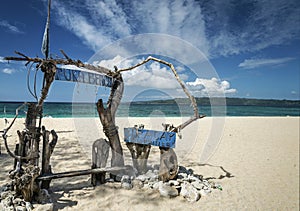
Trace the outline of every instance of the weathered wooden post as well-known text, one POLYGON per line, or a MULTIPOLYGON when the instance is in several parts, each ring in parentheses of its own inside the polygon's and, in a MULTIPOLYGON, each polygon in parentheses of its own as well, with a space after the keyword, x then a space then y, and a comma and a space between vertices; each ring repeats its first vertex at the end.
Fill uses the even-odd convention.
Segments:
POLYGON ((177 174, 178 170, 178 164, 177 157, 175 152, 172 148, 160 147, 160 161, 159 176, 159 180, 164 181, 164 182, 175 178, 177 174))
MULTIPOLYGON (((53 130, 50 132, 45 129, 45 127, 42 127, 43 138, 43 142, 42 161, 42 166, 41 175, 47 175, 52 174, 52 171, 50 163, 50 158, 57 142, 58 137, 55 131, 53 130), (52 139, 50 142, 49 139, 50 133, 52 135, 52 139)), ((41 184, 41 188, 44 189, 49 189, 50 184, 51 180, 43 180, 41 184)))
POLYGON ((123 80, 121 75, 119 74, 115 76, 110 95, 107 104, 107 108, 104 108, 103 102, 100 98, 97 103, 97 109, 103 128, 103 130, 109 141, 110 146, 112 150, 112 154, 111 165, 113 167, 123 167, 124 165, 123 151, 121 145, 117 127, 115 124, 115 116, 116 112, 121 100, 124 88, 123 80))
MULTIPOLYGON (((28 109, 25 122, 26 132, 26 134, 24 134, 24 140, 25 146, 26 148, 28 144, 28 149, 25 149, 28 153, 29 149, 31 154, 32 152, 32 158, 29 162, 33 165, 38 166, 39 164, 39 152, 40 132, 40 128, 36 126, 36 121, 38 117, 38 113, 40 117, 42 111, 41 107, 37 107, 35 103, 29 103, 28 105, 28 109), (27 140, 27 136, 29 140, 27 140)), ((20 150, 22 150, 22 147, 20 147, 20 150)))
POLYGON ((126 144, 131 153, 133 164, 134 168, 136 168, 138 172, 138 174, 143 174, 147 172, 147 163, 151 147, 151 145, 146 145, 142 144, 134 143, 127 142, 126 144))
MULTIPOLYGON (((160 161, 159 176, 159 180, 164 181, 164 182, 175 178, 178 172, 178 164, 177 157, 175 152, 172 148, 166 147, 160 147, 160 161)), ((164 131, 169 131, 176 130, 176 129, 173 125, 167 124, 162 124, 164 128, 164 131)))
MULTIPOLYGON (((92 150, 92 169, 99 168, 105 168, 107 163, 107 158, 108 160, 110 145, 109 147, 109 142, 108 142, 104 139, 102 138, 97 140, 93 143, 92 150)), ((91 184, 94 186, 96 186, 98 181, 100 184, 104 184, 105 182, 105 177, 106 173, 105 172, 93 174, 93 172, 91 176, 91 184)))

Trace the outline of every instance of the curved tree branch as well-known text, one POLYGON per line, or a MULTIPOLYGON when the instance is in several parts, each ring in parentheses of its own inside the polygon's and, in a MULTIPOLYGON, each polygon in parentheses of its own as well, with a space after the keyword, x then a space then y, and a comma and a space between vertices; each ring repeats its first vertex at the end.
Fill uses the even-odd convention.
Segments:
POLYGON ((190 119, 184 123, 174 128, 172 131, 176 132, 182 129, 194 121, 200 118, 202 118, 205 116, 200 116, 199 113, 196 101, 194 97, 189 91, 186 87, 183 82, 180 78, 173 64, 157 58, 149 56, 148 58, 139 63, 135 65, 130 67, 117 70, 117 73, 119 73, 131 70, 145 64, 150 61, 155 61, 163 64, 169 66, 172 71, 176 79, 180 85, 186 95, 187 95, 191 102, 191 104, 193 107, 194 112, 194 116, 190 119))

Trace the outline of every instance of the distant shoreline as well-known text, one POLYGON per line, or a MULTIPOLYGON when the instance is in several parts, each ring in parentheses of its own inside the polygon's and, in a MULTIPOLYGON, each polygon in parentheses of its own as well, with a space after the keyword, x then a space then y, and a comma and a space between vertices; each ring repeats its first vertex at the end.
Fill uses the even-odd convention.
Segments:
MULTIPOLYGON (((224 98, 218 97, 214 97, 210 98, 206 97, 202 97, 200 98, 196 98, 196 99, 198 106, 212 106, 210 105, 217 106, 219 105, 224 106, 222 105, 231 106, 257 106, 280 107, 300 107, 300 100, 291 100, 281 99, 283 100, 275 99, 266 99, 244 98, 232 98, 228 97, 224 98)), ((189 103, 189 99, 185 98, 174 98, 176 99, 157 100, 139 101, 125 102, 121 102, 121 104, 127 105, 129 104, 134 105, 145 104, 143 105, 156 104, 184 104, 189 103)), ((89 102, 45 102, 45 104, 93 104, 95 103, 89 102)), ((0 101, 0 103, 19 103, 21 104, 25 102, 21 101, 0 101)))

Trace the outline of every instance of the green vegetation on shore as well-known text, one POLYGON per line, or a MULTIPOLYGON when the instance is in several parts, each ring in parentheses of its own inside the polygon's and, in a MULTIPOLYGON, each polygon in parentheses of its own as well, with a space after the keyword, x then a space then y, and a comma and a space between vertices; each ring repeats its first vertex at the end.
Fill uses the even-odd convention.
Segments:
MULTIPOLYGON (((219 98, 217 97, 213 98, 204 97, 200 98, 196 98, 197 104, 203 106, 210 106, 211 104, 216 105, 224 105, 224 103, 229 106, 259 106, 280 107, 300 107, 300 100, 290 100, 262 99, 240 98, 219 98)), ((143 101, 131 102, 131 104, 160 104, 189 103, 189 100, 186 98, 175 98, 177 99, 159 100, 147 101, 143 101)))

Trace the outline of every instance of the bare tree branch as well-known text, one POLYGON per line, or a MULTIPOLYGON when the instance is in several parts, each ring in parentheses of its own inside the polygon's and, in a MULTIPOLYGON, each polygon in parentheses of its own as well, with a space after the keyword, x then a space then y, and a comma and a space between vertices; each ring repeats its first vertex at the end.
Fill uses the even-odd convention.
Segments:
POLYGON ((36 57, 34 58, 29 57, 21 53, 16 51, 15 53, 21 56, 22 57, 4 57, 4 60, 12 61, 10 60, 19 61, 25 61, 30 62, 37 63, 41 64, 43 61, 47 61, 51 62, 56 65, 58 64, 65 65, 74 65, 78 67, 86 68, 86 69, 101 73, 103 73, 107 75, 114 76, 116 73, 104 67, 98 66, 96 66, 89 64, 84 63, 79 60, 75 60, 71 59, 66 55, 64 51, 62 51, 64 56, 67 58, 65 59, 44 59, 36 57))
POLYGON ((190 100, 193 107, 194 112, 194 116, 190 119, 184 123, 178 126, 173 130, 174 132, 178 130, 182 129, 194 121, 200 118, 202 118, 205 116, 200 116, 199 113, 196 101, 194 97, 188 90, 181 79, 180 78, 177 72, 172 64, 163 60, 153 57, 149 56, 148 58, 137 64, 133 66, 126 68, 120 69, 116 72, 119 73, 131 70, 145 64, 150 61, 155 61, 163 64, 169 66, 172 71, 176 79, 182 88, 184 92, 188 97, 190 100))

